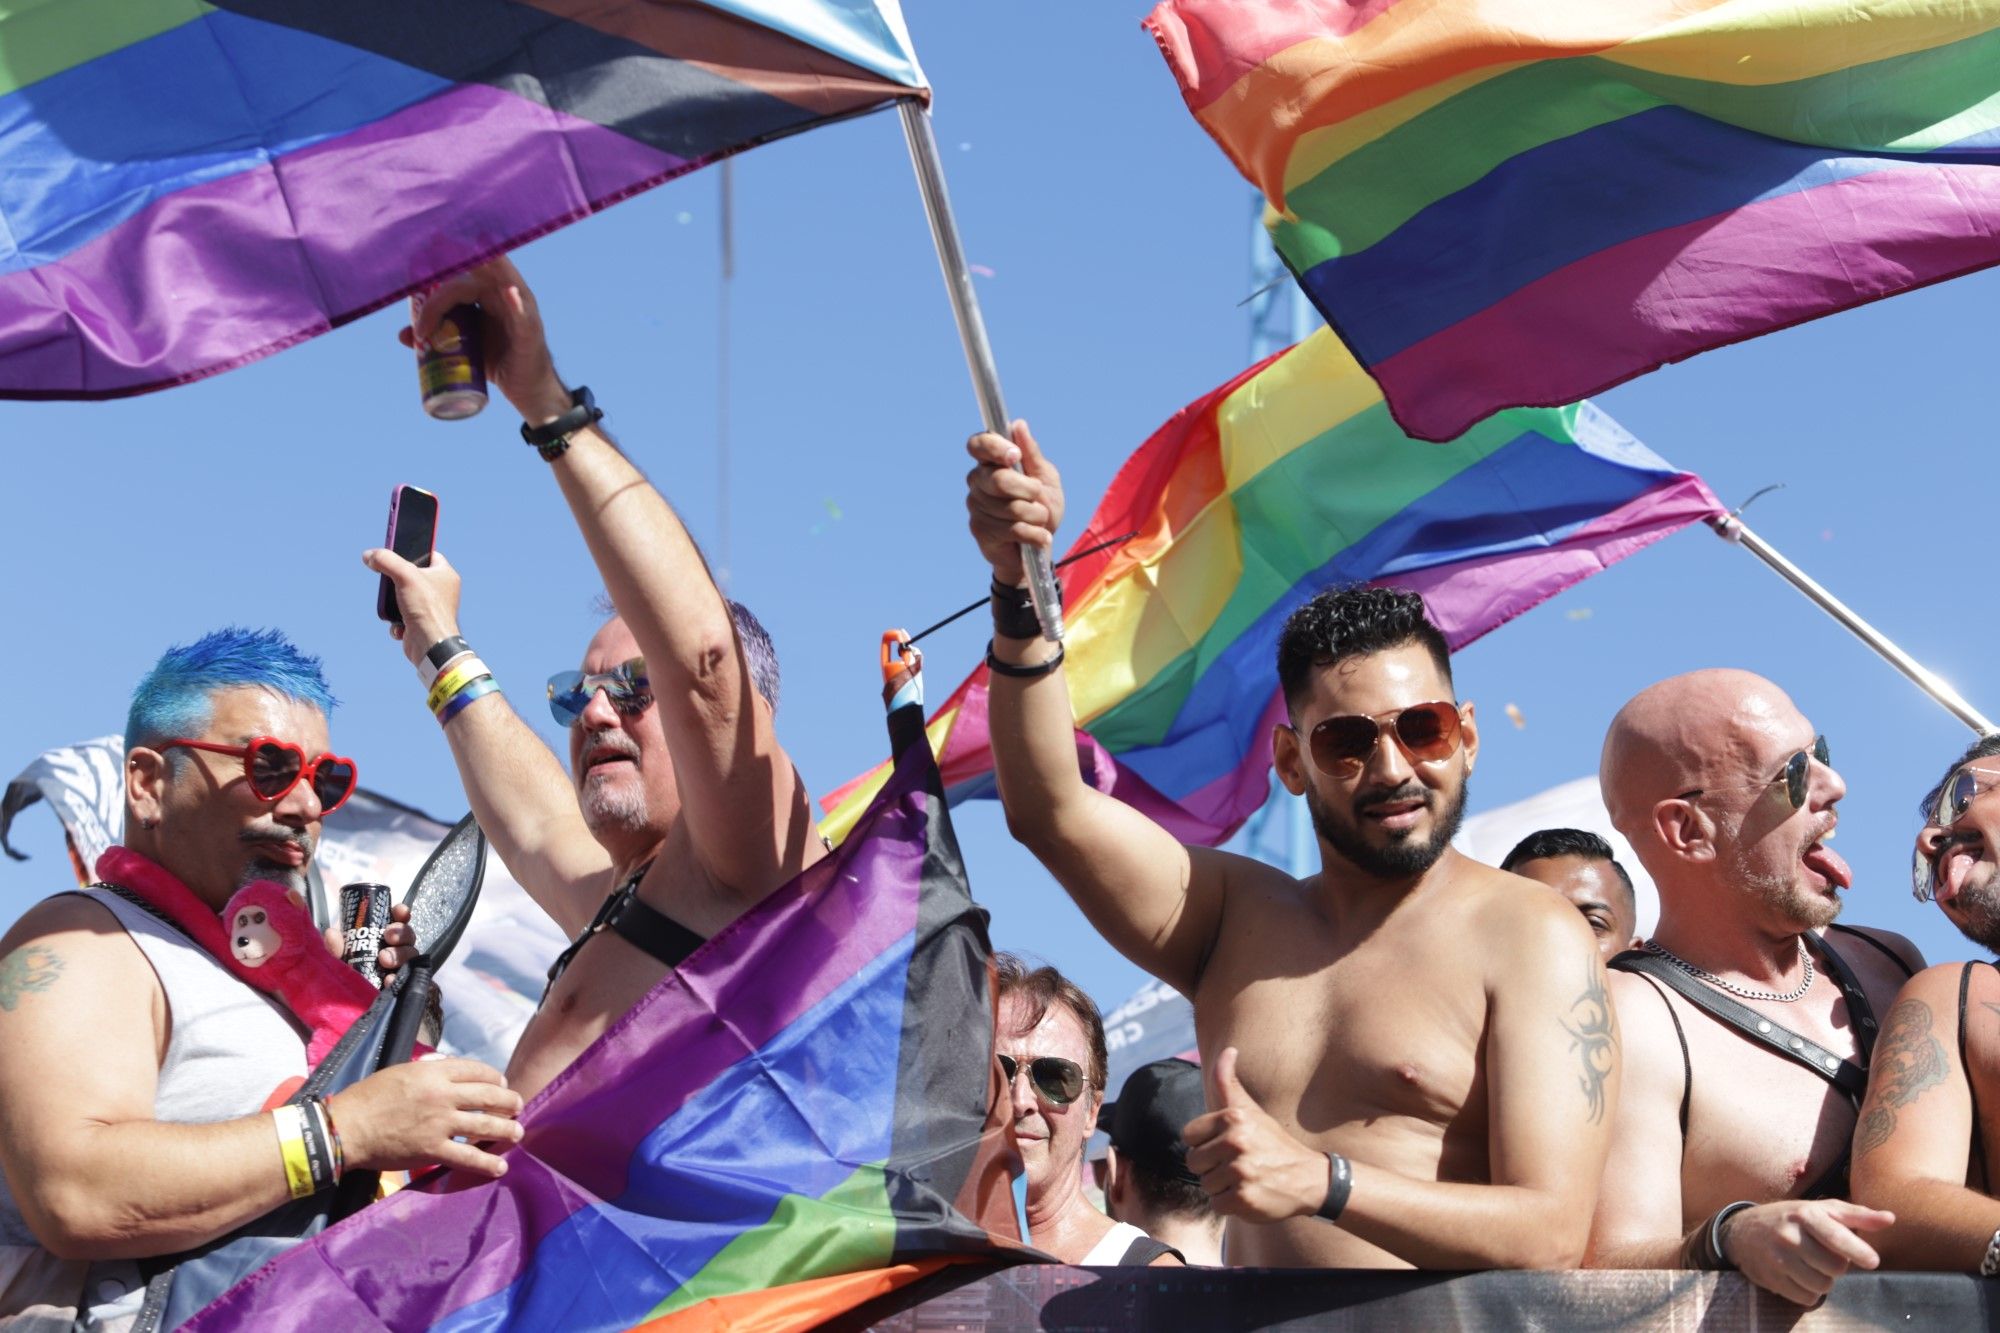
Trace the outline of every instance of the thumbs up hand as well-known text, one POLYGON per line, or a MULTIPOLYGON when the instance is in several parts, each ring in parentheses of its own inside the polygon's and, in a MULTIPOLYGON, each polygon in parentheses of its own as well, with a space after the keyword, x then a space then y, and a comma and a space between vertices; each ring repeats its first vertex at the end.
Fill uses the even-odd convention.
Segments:
POLYGON ((1330 1164, 1325 1154, 1303 1146, 1256 1102, 1236 1077, 1237 1049, 1228 1046, 1205 1072, 1212 1110, 1188 1123, 1183 1132, 1189 1170, 1198 1175, 1217 1212, 1261 1223, 1314 1214, 1325 1203, 1330 1183, 1330 1164))

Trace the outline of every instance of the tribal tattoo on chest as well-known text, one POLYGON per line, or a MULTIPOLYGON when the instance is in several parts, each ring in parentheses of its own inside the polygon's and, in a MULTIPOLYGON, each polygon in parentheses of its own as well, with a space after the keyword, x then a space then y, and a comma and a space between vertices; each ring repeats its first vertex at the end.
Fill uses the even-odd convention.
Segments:
POLYGON ((1602 1122, 1606 1108, 1606 1085, 1616 1061, 1617 1041, 1602 976, 1595 968, 1587 968, 1587 987, 1572 1006, 1569 1018, 1562 1020, 1562 1026, 1571 1039, 1571 1049, 1580 1062, 1579 1085, 1586 1099, 1591 1124, 1602 1122))
POLYGON ((1926 1090, 1945 1080, 1945 1051, 1933 1034, 1933 1010, 1922 1001, 1909 996, 1898 1001, 1890 1012, 1872 1056, 1869 1093, 1871 1105, 1861 1121, 1856 1140, 1856 1157, 1865 1155, 1888 1140, 1894 1132, 1898 1110, 1915 1102, 1926 1090))
POLYGON ((12 1012, 26 994, 48 991, 64 968, 63 959, 47 946, 30 944, 17 949, 0 960, 0 1011, 12 1012))

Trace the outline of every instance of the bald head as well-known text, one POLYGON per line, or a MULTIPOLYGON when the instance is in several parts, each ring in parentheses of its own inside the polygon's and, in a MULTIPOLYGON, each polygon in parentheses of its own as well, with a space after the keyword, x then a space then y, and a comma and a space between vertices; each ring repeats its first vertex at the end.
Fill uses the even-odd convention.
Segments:
POLYGON ((1687 790, 1740 782, 1757 770, 1764 737, 1802 719, 1795 705, 1779 687, 1763 677, 1738 669, 1708 669, 1671 677, 1644 690, 1621 709, 1608 730, 1600 761, 1600 786, 1613 826, 1636 844, 1656 802, 1687 790))

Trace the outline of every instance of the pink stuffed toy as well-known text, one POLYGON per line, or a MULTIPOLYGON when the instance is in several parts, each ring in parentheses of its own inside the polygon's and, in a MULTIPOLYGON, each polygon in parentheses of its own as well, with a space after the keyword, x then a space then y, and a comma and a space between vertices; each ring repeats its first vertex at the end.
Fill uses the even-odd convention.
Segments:
POLYGON ((310 1029, 307 1064, 315 1067, 377 997, 376 987, 331 953, 307 912, 287 890, 272 881, 256 881, 235 892, 221 917, 230 943, 225 965, 242 980, 260 990, 277 994, 294 1016, 310 1029))
MULTIPOLYGON (((275 995, 308 1030, 307 1068, 315 1067, 378 996, 377 988, 329 952, 302 901, 276 882, 257 881, 236 891, 220 919, 172 874, 148 858, 121 846, 112 846, 96 862, 99 878, 138 894, 182 930, 236 977, 257 990, 275 995)), ((419 1044, 418 1055, 430 1049, 419 1044)))

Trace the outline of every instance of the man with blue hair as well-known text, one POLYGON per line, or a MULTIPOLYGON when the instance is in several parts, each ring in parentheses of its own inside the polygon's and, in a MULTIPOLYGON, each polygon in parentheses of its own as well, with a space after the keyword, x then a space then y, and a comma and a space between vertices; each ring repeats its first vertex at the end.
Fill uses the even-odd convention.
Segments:
POLYGON ((442 310, 473 303, 482 310, 489 376, 522 415, 522 435, 546 463, 599 568, 616 614, 593 638, 578 669, 551 677, 547 704, 569 734, 570 776, 501 696, 490 672, 458 631, 459 578, 440 555, 422 569, 384 549, 362 557, 397 586, 403 650, 426 685, 475 812, 510 871, 575 941, 555 963, 542 1006, 523 1034, 507 1072, 513 1085, 530 1097, 707 939, 824 855, 807 792, 774 730, 779 678, 769 638, 752 615, 720 593, 693 541, 667 502, 597 425, 601 416, 588 389, 569 389, 555 371, 534 298, 509 260, 501 259, 451 280, 429 296, 406 342, 429 336, 442 310))
MULTIPOLYGON (((318 663, 277 633, 226 629, 166 652, 134 693, 126 734, 125 841, 98 861, 99 885, 37 903, 0 940, 0 1233, 0 1317, 34 1313, 65 1329, 70 1317, 110 1327, 135 1310, 145 1291, 137 1261, 202 1246, 287 1202, 336 1183, 343 1169, 402 1170, 438 1162, 492 1176, 505 1170, 503 1159, 475 1144, 517 1142, 520 1100, 496 1070, 467 1060, 427 1060, 382 1071, 312 1106, 281 1105, 305 1077, 308 1033, 290 1013, 240 980, 199 941, 201 911, 220 913, 239 887, 264 879, 300 889, 326 814, 354 791, 355 764, 329 752, 328 715, 334 705, 318 663), (328 1149, 301 1177, 292 1139, 328 1149)), ((384 943, 409 944, 406 927, 384 943)))

